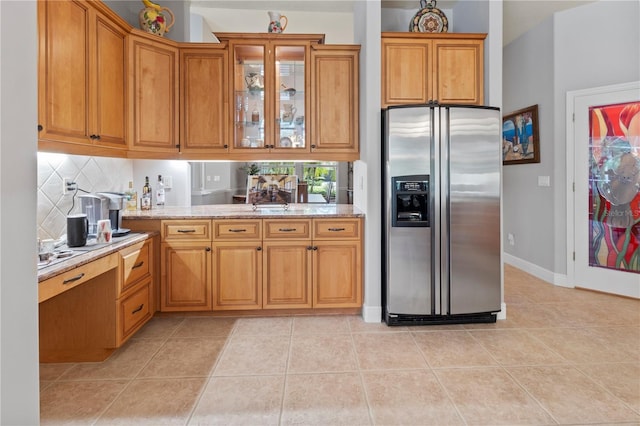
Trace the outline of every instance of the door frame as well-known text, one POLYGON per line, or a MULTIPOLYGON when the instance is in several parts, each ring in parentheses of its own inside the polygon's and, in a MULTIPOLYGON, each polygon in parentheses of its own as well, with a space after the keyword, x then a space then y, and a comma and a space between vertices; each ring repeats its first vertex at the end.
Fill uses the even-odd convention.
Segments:
POLYGON ((566 95, 566 166, 566 200, 567 204, 566 215, 566 228, 567 240, 566 255, 567 287, 575 287, 575 262, 574 258, 575 248, 575 222, 574 218, 575 204, 575 200, 574 183, 576 179, 575 162, 575 103, 577 98, 587 96, 611 94, 611 93, 630 90, 640 90, 640 81, 631 82, 571 91, 568 91, 566 95))

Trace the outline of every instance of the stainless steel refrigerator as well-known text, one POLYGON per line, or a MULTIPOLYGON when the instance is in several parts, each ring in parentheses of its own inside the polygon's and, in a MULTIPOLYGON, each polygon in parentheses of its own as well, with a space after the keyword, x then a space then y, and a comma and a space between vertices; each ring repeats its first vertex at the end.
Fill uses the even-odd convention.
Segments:
POLYGON ((480 322, 494 322, 501 305, 501 276, 500 195, 502 159, 501 152, 501 116, 498 107, 427 105, 392 106, 382 111, 383 145, 383 237, 382 264, 384 321, 390 325, 407 325, 480 322))

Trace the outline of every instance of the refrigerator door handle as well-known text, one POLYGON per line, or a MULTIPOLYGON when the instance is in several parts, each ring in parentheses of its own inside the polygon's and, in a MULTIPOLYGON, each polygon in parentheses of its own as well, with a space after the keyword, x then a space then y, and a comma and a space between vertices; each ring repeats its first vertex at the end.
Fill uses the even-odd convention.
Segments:
POLYGON ((442 261, 440 248, 440 242, 442 238, 441 231, 441 211, 442 195, 441 191, 442 185, 441 181, 442 177, 440 160, 438 160, 442 154, 442 146, 440 142, 441 134, 441 130, 437 124, 440 119, 440 113, 441 109, 432 107, 431 110, 431 135, 433 158, 433 178, 431 182, 432 187, 430 192, 431 196, 431 205, 433 221, 431 246, 432 248, 432 289, 432 314, 441 315, 441 309, 441 269, 442 261))
POLYGON ((440 311, 444 316, 450 313, 449 305, 450 295, 450 198, 450 121, 449 108, 444 107, 440 109, 440 126, 441 132, 440 136, 441 154, 440 160, 441 164, 440 175, 441 173, 441 184, 439 189, 442 196, 440 230, 441 237, 439 245, 441 256, 441 261, 439 267, 441 278, 439 285, 441 290, 440 307, 440 311))

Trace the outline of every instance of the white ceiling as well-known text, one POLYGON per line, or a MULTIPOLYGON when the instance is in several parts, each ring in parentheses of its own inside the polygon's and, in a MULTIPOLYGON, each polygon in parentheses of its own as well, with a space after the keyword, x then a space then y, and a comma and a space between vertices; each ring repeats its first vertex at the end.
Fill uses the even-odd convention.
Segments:
MULTIPOLYGON (((576 0, 504 0, 503 19, 503 44, 504 46, 539 24, 554 13, 595 1, 595 0, 580 1, 576 0)), ((230 9, 255 9, 339 12, 352 12, 354 3, 358 0, 230 0, 192 0, 191 5, 198 7, 212 7, 230 9)), ((420 10, 420 0, 380 0, 383 7, 420 10)), ((452 9, 458 0, 439 0, 435 5, 440 9, 452 9)))

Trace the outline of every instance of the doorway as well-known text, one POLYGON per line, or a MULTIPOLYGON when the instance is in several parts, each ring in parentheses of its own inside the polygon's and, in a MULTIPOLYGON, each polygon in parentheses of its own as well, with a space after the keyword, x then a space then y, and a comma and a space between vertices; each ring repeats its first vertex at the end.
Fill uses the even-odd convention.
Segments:
POLYGON ((614 121, 609 117, 603 117, 603 112, 614 105, 621 111, 640 102, 640 81, 622 84, 568 92, 567 98, 567 150, 567 273, 569 285, 610 293, 640 298, 640 271, 639 265, 640 248, 637 244, 640 231, 640 134, 636 134, 640 125, 640 112, 634 110, 632 120, 627 113, 620 113, 614 121), (626 197, 621 197, 614 186, 619 184, 627 185, 626 197), (622 173, 625 164, 630 166, 622 173))

